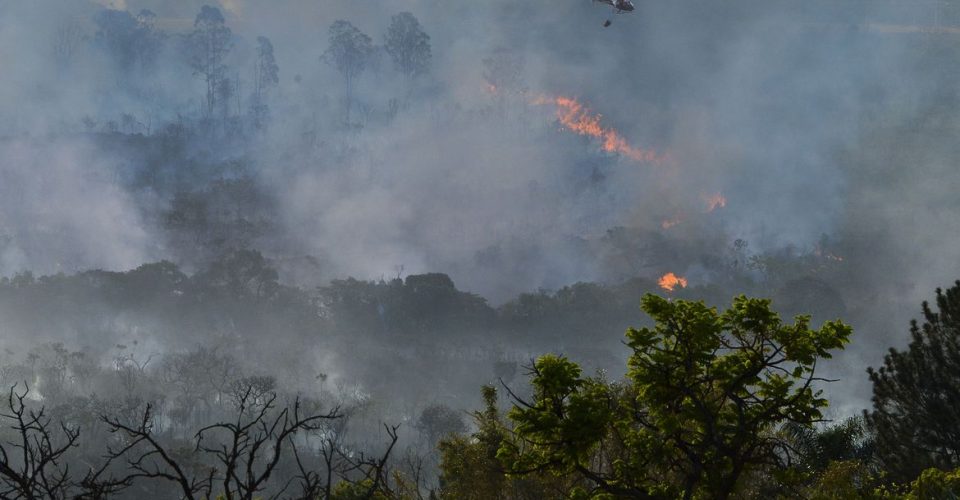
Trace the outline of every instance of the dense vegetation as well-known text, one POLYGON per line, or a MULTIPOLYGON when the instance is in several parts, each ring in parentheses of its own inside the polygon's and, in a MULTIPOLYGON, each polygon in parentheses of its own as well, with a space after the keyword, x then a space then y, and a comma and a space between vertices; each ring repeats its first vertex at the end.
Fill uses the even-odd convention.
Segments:
POLYGON ((0 194, 0 499, 322 499, 954 499, 960 497, 960 283, 937 294, 905 332, 903 306, 956 272, 958 86, 956 1, 916 5, 935 20, 931 27, 880 2, 652 2, 629 21, 581 28, 589 2, 413 2, 422 12, 395 12, 393 2, 277 2, 73 2, 0 2, 0 194))
MULTIPOLYGON (((72 308, 71 322, 98 317, 104 304, 122 304, 127 320, 146 325, 175 316, 170 334, 222 328, 225 342, 183 352, 145 355, 138 345, 114 345, 105 353, 47 343, 19 355, 8 349, 0 377, 8 387, 0 476, 9 498, 99 498, 143 495, 194 498, 258 498, 264 495, 300 498, 677 498, 945 498, 960 491, 951 436, 958 399, 956 343, 960 285, 937 295, 937 312, 923 304, 924 324, 912 326, 913 341, 905 351, 891 350, 879 371, 869 370, 874 386, 874 409, 830 424, 817 366, 850 341, 851 327, 834 320, 814 329, 806 315, 784 323, 766 300, 737 297, 725 311, 700 302, 643 295, 642 307, 652 320, 651 326, 626 329, 626 371, 609 366, 590 377, 568 356, 547 354, 522 367, 529 379, 518 377, 516 362, 487 363, 488 380, 499 377, 502 388, 483 386, 483 405, 469 426, 460 413, 441 403, 425 407, 413 422, 382 423, 378 399, 390 401, 391 382, 363 384, 386 392, 369 394, 341 382, 330 388, 322 372, 304 386, 300 355, 244 329, 299 331, 303 342, 354 343, 370 330, 386 350, 413 342, 444 343, 429 332, 473 331, 485 340, 526 329, 551 328, 552 320, 516 315, 515 305, 494 309, 475 296, 458 291, 444 274, 415 275, 388 283, 337 282, 310 293, 276 283, 276 275, 256 252, 238 252, 189 277, 169 263, 150 264, 126 273, 93 272, 36 279, 26 274, 3 281, 0 299, 9 317, 52 330, 65 317, 49 316, 50 307, 72 308), (97 362, 103 355, 113 356, 110 367, 97 362)), ((358 373, 357 381, 377 375, 358 373)), ((551 304, 563 296, 541 298, 551 304)))

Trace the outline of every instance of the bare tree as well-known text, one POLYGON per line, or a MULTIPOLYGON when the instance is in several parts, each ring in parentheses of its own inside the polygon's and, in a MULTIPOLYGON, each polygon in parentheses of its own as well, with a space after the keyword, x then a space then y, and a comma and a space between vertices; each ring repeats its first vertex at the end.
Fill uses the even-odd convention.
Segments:
MULTIPOLYGON (((127 463, 130 469, 129 479, 143 478, 165 480, 177 484, 185 499, 210 498, 215 493, 227 500, 250 500, 261 496, 288 446, 293 446, 292 439, 297 433, 319 429, 322 422, 340 418, 338 407, 324 413, 304 414, 300 398, 296 398, 292 405, 277 411, 277 397, 275 393, 263 394, 252 384, 248 384, 243 393, 238 396, 236 418, 229 422, 224 421, 204 427, 195 434, 194 453, 213 458, 215 465, 190 466, 154 434, 151 407, 147 407, 139 423, 131 425, 108 416, 102 418, 112 431, 121 435, 123 445, 110 451, 108 456, 114 459, 128 455, 127 463)), ((292 478, 274 492, 270 498, 275 498, 284 492, 293 480, 292 478)))
POLYGON ((57 500, 70 498, 96 500, 125 489, 129 484, 125 478, 117 479, 107 473, 112 462, 108 459, 96 469, 91 468, 79 482, 71 477, 67 454, 77 446, 80 433, 79 428, 61 422, 55 426, 46 414, 44 407, 30 409, 26 403, 29 387, 25 384, 22 392, 17 392, 15 383, 8 392, 6 413, 0 413, 0 418, 10 421, 13 435, 9 440, 0 443, 0 498, 13 500, 20 499, 30 500, 45 499, 57 500))
POLYGON ((371 456, 362 452, 357 452, 343 445, 340 439, 341 434, 329 431, 324 437, 320 452, 323 463, 324 472, 322 476, 304 466, 300 456, 296 455, 297 465, 300 472, 296 478, 301 484, 301 498, 331 498, 335 485, 345 482, 357 498, 371 499, 376 493, 386 494, 390 499, 397 496, 392 494, 389 464, 391 455, 399 438, 397 432, 400 425, 383 425, 390 440, 384 452, 378 456, 371 456))
POLYGON ((15 437, 10 440, 0 444, 0 497, 12 499, 37 499, 44 498, 57 499, 66 498, 71 485, 68 468, 64 462, 64 456, 76 443, 79 436, 79 430, 60 423, 61 439, 55 439, 50 420, 45 414, 44 408, 35 411, 27 408, 25 399, 30 390, 26 385, 22 393, 17 393, 15 383, 9 390, 7 401, 8 413, 0 414, 0 417, 11 421, 15 437))
POLYGON ((181 465, 179 457, 168 449, 154 434, 152 406, 148 404, 139 422, 135 424, 122 423, 119 418, 105 415, 101 417, 112 433, 120 434, 122 445, 118 448, 108 448, 108 457, 113 460, 122 458, 129 453, 135 458, 127 459, 128 472, 127 480, 131 482, 139 478, 158 479, 174 482, 180 489, 185 499, 192 500, 199 498, 210 498, 215 470, 211 467, 206 475, 193 474, 190 469, 181 465))

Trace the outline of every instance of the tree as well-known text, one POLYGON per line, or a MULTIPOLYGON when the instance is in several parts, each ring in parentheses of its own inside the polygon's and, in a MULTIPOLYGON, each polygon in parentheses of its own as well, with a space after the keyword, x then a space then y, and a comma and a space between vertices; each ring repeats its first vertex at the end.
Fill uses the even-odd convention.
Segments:
POLYGON ((82 26, 75 20, 70 19, 63 22, 57 26, 53 42, 53 55, 59 69, 63 70, 69 68, 74 58, 78 52, 85 37, 82 26))
POLYGON ((269 38, 258 35, 253 79, 254 85, 253 93, 251 97, 251 108, 255 126, 259 128, 264 125, 268 115, 267 98, 268 91, 279 84, 279 69, 274 57, 274 51, 273 46, 269 38))
POLYGON ((6 444, 0 443, 0 493, 3 498, 17 498, 32 499, 49 498, 58 499, 67 497, 72 484, 65 461, 65 454, 75 446, 80 433, 77 429, 61 424, 60 428, 62 439, 56 439, 49 419, 42 408, 37 411, 28 409, 25 400, 28 390, 18 394, 14 387, 10 388, 7 399, 7 407, 9 412, 2 415, 5 420, 10 420, 17 439, 6 444))
POLYGON ((481 392, 484 402, 484 410, 473 413, 477 430, 471 437, 453 433, 441 440, 438 446, 441 458, 439 484, 439 496, 444 499, 473 500, 519 498, 564 498, 577 482, 547 474, 536 473, 519 476, 505 477, 503 466, 497 458, 498 450, 508 437, 509 431, 497 407, 497 392, 494 387, 484 386, 481 392))
POLYGON ((789 425, 785 429, 790 436, 792 443, 792 448, 797 452, 801 467, 809 470, 820 472, 829 467, 832 462, 870 462, 874 449, 872 438, 867 433, 863 419, 858 417, 849 417, 837 423, 821 428, 813 428, 805 426, 789 425))
POLYGON ((523 73, 525 62, 522 53, 503 47, 497 47, 489 57, 483 59, 483 78, 491 88, 499 94, 521 90, 523 86, 523 73))
POLYGON ((353 88, 355 81, 367 67, 374 53, 371 38, 346 20, 337 20, 329 27, 329 46, 322 59, 332 65, 343 75, 345 84, 346 117, 348 124, 352 102, 353 88))
POLYGON ((417 430, 424 434, 431 445, 435 444, 439 438, 452 434, 460 434, 466 432, 467 428, 459 412, 451 408, 441 404, 433 404, 423 410, 415 426, 417 430))
POLYGON ((188 63, 195 75, 203 77, 206 87, 204 112, 207 117, 211 117, 218 106, 221 94, 224 88, 229 88, 227 81, 225 59, 232 47, 232 32, 225 24, 225 19, 219 9, 205 4, 195 18, 194 29, 187 37, 188 63))
POLYGON ((949 469, 960 467, 960 281, 945 292, 936 289, 936 312, 925 301, 922 305, 923 323, 911 322, 910 331, 912 339, 906 350, 902 351, 891 348, 879 369, 868 368, 868 372, 873 386, 873 409, 865 412, 866 423, 876 436, 878 458, 888 470, 894 480, 905 481, 915 478, 924 469, 930 467, 949 469))
POLYGON ((278 274, 258 251, 248 250, 237 250, 226 254, 216 261, 210 264, 209 268, 195 276, 201 287, 224 293, 235 298, 253 298, 257 299, 273 297, 278 288, 278 274))
POLYGON ((138 64, 142 69, 154 62, 159 52, 161 37, 154 29, 155 14, 151 11, 144 9, 135 17, 130 12, 123 10, 106 9, 101 11, 95 16, 94 21, 97 27, 96 38, 97 43, 107 52, 121 71, 128 71, 138 64))
POLYGON ((43 407, 32 409, 26 404, 29 387, 25 386, 23 392, 17 392, 15 385, 10 388, 7 396, 6 413, 0 414, 1 419, 8 422, 13 438, 5 442, 0 442, 0 497, 7 499, 61 499, 72 498, 99 499, 122 490, 129 485, 127 479, 116 479, 106 473, 111 463, 109 459, 96 469, 91 467, 83 478, 78 481, 70 474, 68 453, 77 446, 80 433, 79 428, 61 422, 55 427, 43 407), (59 433, 54 428, 59 426, 59 433))
POLYGON ((147 406, 138 423, 127 423, 116 417, 104 416, 102 420, 112 432, 122 437, 122 446, 109 450, 108 455, 112 460, 127 457, 130 478, 141 478, 169 481, 178 486, 184 499, 209 498, 217 491, 226 499, 252 500, 260 496, 285 453, 286 447, 294 447, 294 435, 322 428, 323 421, 341 418, 337 408, 325 413, 304 413, 300 398, 296 398, 290 407, 277 408, 276 393, 261 394, 249 384, 238 397, 235 419, 206 426, 195 434, 195 453, 212 457, 215 464, 203 467, 193 467, 175 450, 158 438, 154 429, 155 419, 151 406, 147 406))
POLYGON ((631 352, 625 381, 612 383, 600 377, 584 378, 578 365, 561 356, 544 355, 531 366, 533 397, 528 402, 512 393, 515 403, 508 415, 514 427, 511 437, 501 446, 498 455, 511 473, 550 472, 581 477, 590 483, 584 494, 642 498, 727 498, 749 487, 747 478, 784 469, 791 456, 790 444, 780 431, 785 424, 808 426, 823 419, 820 410, 828 404, 815 387, 817 362, 847 343, 852 329, 840 322, 828 322, 815 331, 809 327, 809 317, 797 316, 793 324, 784 324, 770 306, 770 300, 737 297, 723 314, 701 302, 673 301, 649 294, 642 298, 642 307, 655 321, 653 328, 628 329, 626 336, 631 352))
POLYGON ((411 79, 424 73, 428 70, 431 58, 430 36, 425 33, 416 17, 408 12, 402 12, 393 16, 384 38, 384 48, 393 61, 395 69, 409 79, 411 79))

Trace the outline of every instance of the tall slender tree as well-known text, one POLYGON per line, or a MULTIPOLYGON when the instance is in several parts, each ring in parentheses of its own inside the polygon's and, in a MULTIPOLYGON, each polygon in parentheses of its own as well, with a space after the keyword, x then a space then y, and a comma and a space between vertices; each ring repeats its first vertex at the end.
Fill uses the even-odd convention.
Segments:
POLYGON ((353 99, 353 90, 356 80, 368 66, 374 53, 372 39, 346 20, 337 20, 329 27, 329 46, 322 59, 335 67, 344 76, 346 107, 346 118, 348 123, 353 99))
POLYGON ((255 126, 259 128, 265 124, 268 114, 267 97, 269 90, 279 84, 279 68, 275 60, 273 46, 269 38, 260 35, 257 39, 256 58, 254 63, 253 82, 254 87, 251 99, 251 109, 255 126))
POLYGON ((188 63, 193 70, 194 74, 203 78, 206 88, 204 106, 204 114, 208 117, 212 116, 218 106, 218 102, 222 93, 230 85, 225 85, 227 68, 225 60, 232 47, 232 33, 225 23, 225 19, 218 8, 205 5, 197 15, 194 24, 194 29, 188 36, 188 63))

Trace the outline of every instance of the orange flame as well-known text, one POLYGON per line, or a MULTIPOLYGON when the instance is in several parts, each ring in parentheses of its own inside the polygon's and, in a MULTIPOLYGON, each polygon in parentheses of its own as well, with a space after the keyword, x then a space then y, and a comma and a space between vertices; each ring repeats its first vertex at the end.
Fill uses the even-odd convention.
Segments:
POLYGON ((673 272, 668 272, 658 280, 658 285, 663 289, 672 293, 677 286, 684 288, 687 286, 687 279, 682 277, 676 276, 673 272))
POLYGON ((668 229, 680 224, 681 221, 679 217, 662 221, 661 225, 662 229, 668 229))
POLYGON ((826 251, 823 251, 819 245, 817 245, 814 250, 814 255, 818 257, 838 262, 842 262, 844 260, 843 257, 834 254, 826 251))
POLYGON ((580 135, 584 135, 600 139, 602 143, 601 148, 606 152, 620 154, 638 162, 647 162, 659 164, 666 160, 666 156, 651 150, 646 150, 632 147, 627 142, 617 131, 611 128, 605 128, 600 124, 601 114, 591 114, 590 110, 573 98, 559 96, 555 97, 540 96, 534 100, 533 104, 537 105, 554 104, 557 108, 556 112, 557 118, 564 127, 580 135))
POLYGON ((712 212, 718 208, 722 208, 726 206, 727 201, 725 197, 720 193, 715 194, 706 196, 705 200, 707 204, 707 213, 712 212))

